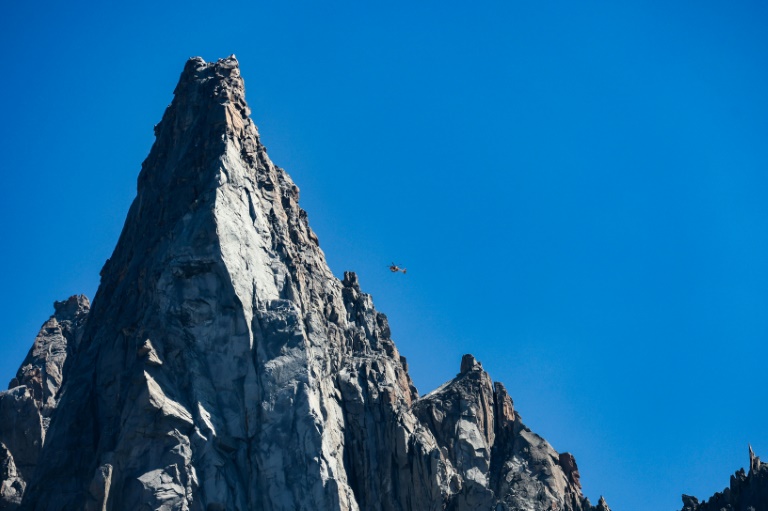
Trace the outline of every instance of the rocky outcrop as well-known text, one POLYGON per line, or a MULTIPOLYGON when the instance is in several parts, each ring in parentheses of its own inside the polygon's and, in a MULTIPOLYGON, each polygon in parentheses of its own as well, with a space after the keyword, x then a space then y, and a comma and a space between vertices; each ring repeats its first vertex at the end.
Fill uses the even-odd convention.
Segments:
POLYGON ((585 510, 594 509, 582 494, 575 459, 570 453, 559 454, 542 438, 529 430, 523 423, 503 385, 497 381, 495 385, 479 363, 469 354, 462 359, 460 372, 456 378, 418 400, 413 407, 415 414, 433 432, 446 458, 452 462, 460 476, 456 481, 457 491, 450 508, 458 510, 489 509, 506 510, 531 509, 554 509, 585 510))
POLYGON ((4 444, 0 442, 0 509, 16 509, 21 502, 26 485, 26 483, 17 469, 12 455, 4 444))
MULTIPOLYGON (((389 323, 349 271, 341 282, 334 277, 298 203, 299 190, 286 173, 271 162, 250 116, 235 56, 212 63, 194 57, 187 62, 173 100, 155 130, 157 139, 138 177, 138 192, 115 250, 101 272, 102 280, 81 336, 76 335, 76 356, 67 358, 62 390, 47 394, 48 376, 39 377, 40 386, 22 386, 11 402, 56 410, 40 419, 45 441, 33 458, 36 468, 24 487, 16 483, 19 464, 4 464, 9 496, 24 493, 21 509, 180 510, 516 510, 584 511, 594 509, 582 495, 575 460, 569 454, 561 454, 523 425, 504 386, 493 382, 473 356, 464 357, 457 377, 421 399, 391 338, 389 323)), ((14 456, 19 438, 4 443, 14 456)), ((18 407, 14 414, 26 417, 31 413, 18 407)))
POLYGON ((749 446, 749 472, 745 473, 743 468, 730 477, 730 486, 719 492, 704 502, 699 502, 697 498, 689 495, 683 495, 683 511, 768 511, 768 463, 761 462, 749 446))
POLYGON ((55 312, 43 325, 16 376, 11 380, 8 390, 0 393, 0 509, 14 509, 19 505, 27 483, 34 474, 49 425, 60 399, 60 390, 80 341, 90 306, 88 299, 84 296, 72 296, 68 300, 54 303, 55 312))
POLYGON ((599 499, 598 503, 595 507, 595 511, 611 511, 604 497, 602 495, 599 499))

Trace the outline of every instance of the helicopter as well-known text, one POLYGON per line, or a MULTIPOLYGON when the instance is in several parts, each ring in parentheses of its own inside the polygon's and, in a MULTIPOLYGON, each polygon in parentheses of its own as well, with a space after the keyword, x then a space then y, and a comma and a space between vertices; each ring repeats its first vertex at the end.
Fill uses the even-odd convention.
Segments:
POLYGON ((406 268, 401 268, 397 265, 395 263, 391 263, 390 267, 389 265, 389 270, 394 273, 401 272, 404 274, 408 273, 406 268))

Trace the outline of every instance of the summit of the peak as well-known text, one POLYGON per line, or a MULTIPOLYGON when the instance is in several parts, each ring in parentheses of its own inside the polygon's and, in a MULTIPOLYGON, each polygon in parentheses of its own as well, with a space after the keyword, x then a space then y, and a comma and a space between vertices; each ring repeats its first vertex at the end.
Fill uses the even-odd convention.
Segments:
POLYGON ((202 66, 210 68, 217 68, 228 69, 239 68, 239 62, 235 54, 232 54, 227 57, 221 58, 215 61, 207 62, 203 57, 199 56, 190 57, 187 62, 187 66, 202 66))
MULTIPOLYGON (((200 57, 189 58, 182 71, 171 102, 155 129, 156 141, 142 166, 137 185, 137 196, 131 208, 122 234, 114 253, 102 271, 103 282, 121 281, 120 274, 132 265, 140 267, 147 263, 147 254, 136 250, 139 245, 159 254, 169 248, 160 244, 161 239, 169 242, 179 235, 177 229, 192 229, 188 223, 196 211, 202 211, 201 219, 215 207, 224 210, 232 205, 216 194, 227 183, 233 183, 235 189, 243 183, 255 180, 267 180, 264 174, 275 173, 269 180, 270 187, 279 187, 278 180, 287 181, 274 167, 259 140, 258 130, 250 117, 250 111, 245 99, 245 89, 236 58, 232 56, 209 63, 200 57)), ((216 228, 212 222, 201 220, 196 226, 198 238, 217 239, 216 228)), ((265 207, 264 216, 272 208, 265 207)), ((261 203, 254 199, 253 207, 261 203)), ((190 246, 178 250, 190 251, 190 246)))
MULTIPOLYGON (((239 65, 237 58, 235 54, 232 54, 227 57, 221 58, 215 62, 211 62, 211 64, 226 62, 233 62, 239 65)), ((204 58, 200 56, 193 56, 188 59, 188 61, 192 61, 199 62, 203 64, 207 64, 204 58)))
POLYGON ((187 90, 185 85, 191 83, 207 83, 212 81, 216 83, 221 83, 225 88, 232 89, 240 89, 242 96, 243 84, 242 79, 240 76, 239 63, 235 55, 233 54, 228 57, 212 62, 206 62, 203 58, 198 56, 189 58, 184 68, 180 78, 178 86, 174 92, 177 96, 181 92, 187 90))
POLYGON ((460 369, 460 374, 466 373, 475 369, 482 369, 482 366, 476 359, 472 354, 466 354, 462 357, 460 369))
MULTIPOLYGON (((152 163, 155 156, 164 156, 173 151, 177 160, 184 160, 183 152, 198 162, 204 153, 215 159, 224 152, 224 143, 228 139, 238 139, 237 145, 243 148, 245 138, 253 139, 248 148, 252 153, 258 145, 258 131, 249 118, 250 112, 245 99, 245 86, 239 70, 239 64, 234 54, 213 62, 207 62, 201 57, 192 57, 186 63, 175 88, 173 101, 155 128, 156 144, 145 165, 152 163)), ((170 169, 177 169, 178 165, 172 164, 170 169)), ((219 166, 211 165, 214 170, 219 166)))

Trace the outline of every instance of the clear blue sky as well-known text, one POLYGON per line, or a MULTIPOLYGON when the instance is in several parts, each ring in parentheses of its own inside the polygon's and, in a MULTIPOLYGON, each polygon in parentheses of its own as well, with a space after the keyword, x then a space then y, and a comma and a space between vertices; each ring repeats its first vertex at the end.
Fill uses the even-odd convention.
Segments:
POLYGON ((9 381, 55 301, 79 292, 94 296, 100 268, 114 247, 135 189, 138 172, 186 59, 197 54, 210 61, 235 52, 240 61, 253 115, 273 160, 292 174, 334 273, 357 270, 363 287, 390 318, 393 335, 423 393, 457 373, 462 353, 474 352, 495 379, 506 383, 525 421, 559 450, 575 453, 586 494, 594 501, 603 493, 614 511, 677 510, 682 492, 704 497, 727 486, 730 473, 747 463, 747 441, 768 458, 768 387, 765 383, 768 348, 768 8, 764 2, 681 1, 493 2, 156 2, 47 2, 4 2, 0 8, 1 108, 0 267, 4 268, 0 298, 0 381, 9 381), (390 274, 385 268, 392 260, 409 268, 406 276, 390 274))

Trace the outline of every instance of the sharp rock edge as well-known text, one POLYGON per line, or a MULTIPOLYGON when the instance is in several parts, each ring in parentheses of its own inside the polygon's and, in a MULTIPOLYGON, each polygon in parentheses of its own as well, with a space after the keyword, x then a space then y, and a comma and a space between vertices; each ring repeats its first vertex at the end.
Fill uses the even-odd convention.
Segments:
POLYGON ((716 493, 706 501, 699 502, 697 498, 687 495, 682 495, 683 505, 682 511, 768 511, 768 463, 761 462, 759 457, 755 455, 750 445, 749 450, 749 471, 745 472, 743 468, 730 477, 730 485, 721 492, 716 493))
POLYGON ((452 510, 609 511, 603 499, 594 508, 582 494, 576 462, 569 453, 559 453, 523 424, 504 385, 495 383, 471 355, 464 356, 458 376, 435 391, 420 398, 391 337, 386 316, 375 309, 371 297, 361 291, 356 274, 348 272, 341 281, 333 276, 298 201, 300 192, 289 176, 270 161, 248 110, 237 60, 234 56, 211 63, 192 57, 184 68, 172 103, 155 129, 156 141, 140 172, 137 193, 116 248, 101 272, 102 280, 91 308, 83 296, 56 303, 56 313, 46 322, 10 389, 0 394, 1 509, 54 510, 270 510, 452 510))

